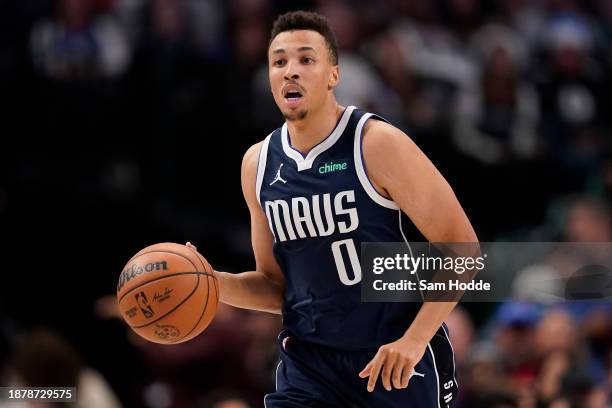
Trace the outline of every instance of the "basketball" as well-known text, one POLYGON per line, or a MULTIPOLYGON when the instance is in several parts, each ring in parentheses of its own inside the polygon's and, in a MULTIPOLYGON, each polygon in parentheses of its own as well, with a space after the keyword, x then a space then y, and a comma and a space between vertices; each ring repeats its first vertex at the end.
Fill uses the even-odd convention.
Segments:
POLYGON ((116 294, 120 313, 127 324, 138 334, 149 341, 162 344, 174 344, 188 341, 202 332, 210 323, 214 317, 218 303, 218 284, 213 274, 213 270, 207 260, 186 246, 174 243, 160 243, 144 248, 129 260, 120 275, 116 294))

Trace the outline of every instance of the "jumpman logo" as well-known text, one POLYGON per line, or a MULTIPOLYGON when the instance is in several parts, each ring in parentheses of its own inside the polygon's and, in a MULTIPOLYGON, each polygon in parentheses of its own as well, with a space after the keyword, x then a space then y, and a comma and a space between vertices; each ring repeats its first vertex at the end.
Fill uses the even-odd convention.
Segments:
POLYGON ((284 183, 288 182, 282 178, 281 175, 281 170, 283 166, 283 163, 281 163, 279 168, 274 179, 269 185, 272 185, 278 181, 280 181, 284 183))

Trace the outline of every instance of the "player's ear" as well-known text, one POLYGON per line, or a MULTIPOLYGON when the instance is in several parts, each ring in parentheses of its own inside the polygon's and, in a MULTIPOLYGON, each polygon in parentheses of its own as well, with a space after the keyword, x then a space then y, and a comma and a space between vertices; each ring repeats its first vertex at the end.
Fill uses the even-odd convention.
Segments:
POLYGON ((328 89, 332 89, 338 84, 340 77, 339 65, 334 65, 331 70, 328 85, 328 89))

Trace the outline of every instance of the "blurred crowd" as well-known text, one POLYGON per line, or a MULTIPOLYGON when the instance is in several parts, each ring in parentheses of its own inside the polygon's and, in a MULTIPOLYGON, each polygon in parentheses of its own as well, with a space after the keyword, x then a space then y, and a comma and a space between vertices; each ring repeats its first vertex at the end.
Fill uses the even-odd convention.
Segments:
MULTIPOLYGON (((40 259, 55 259, 61 254, 80 267, 41 269, 25 303, 17 290, 0 299, 0 380, 5 385, 78 384, 92 407, 203 408, 244 408, 261 406, 264 392, 273 388, 279 318, 220 306, 217 318, 206 334, 184 345, 168 348, 146 343, 130 333, 116 318, 112 296, 117 270, 138 249, 158 241, 195 241, 218 270, 241 271, 252 267, 248 218, 239 187, 241 154, 282 122, 269 90, 266 55, 270 26, 276 14, 293 9, 313 9, 327 16, 336 33, 340 49, 341 82, 336 91, 340 104, 360 106, 382 115, 409 134, 450 181, 482 241, 611 241, 612 147, 612 0, 319 0, 24 0, 0 2, 0 91, 5 102, 3 130, 15 148, 0 164, 0 244, 14 259, 27 259, 34 246, 40 259), (75 238, 68 243, 57 242, 57 230, 75 238), (92 262, 92 247, 105 254, 92 262)), ((460 407, 593 408, 612 406, 612 310, 607 303, 561 304, 512 303, 463 306, 448 321, 457 356, 460 407)), ((12 275, 15 285, 28 285, 31 271, 12 275)), ((6 268, 23 268, 19 261, 7 260, 6 268)))

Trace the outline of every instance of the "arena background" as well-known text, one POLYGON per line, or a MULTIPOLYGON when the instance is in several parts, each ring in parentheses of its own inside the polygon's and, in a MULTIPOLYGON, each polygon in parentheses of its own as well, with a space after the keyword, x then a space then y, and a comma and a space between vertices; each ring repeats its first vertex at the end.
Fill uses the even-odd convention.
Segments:
MULTIPOLYGON (((185 345, 160 347, 134 337, 115 316, 112 297, 121 267, 140 248, 159 241, 194 242, 216 269, 239 272, 254 267, 250 245, 248 212, 240 189, 240 163, 245 150, 283 122, 268 91, 266 59, 267 40, 274 16, 291 9, 315 9, 328 17, 339 39, 342 81, 337 90, 338 101, 378 112, 408 133, 435 163, 453 187, 482 241, 610 241, 612 55, 612 0, 381 0, 377 1, 169 0, 0 0, 0 93, 1 97, 0 224, 2 282, 0 300, 0 378, 2 385, 79 385, 83 407, 192 407, 239 408, 263 406, 263 394, 273 388, 279 317, 222 307, 208 332, 185 345)), ((510 303, 464 306, 448 319, 457 357, 461 407, 610 407, 612 314, 608 303, 583 306, 510 303)))

